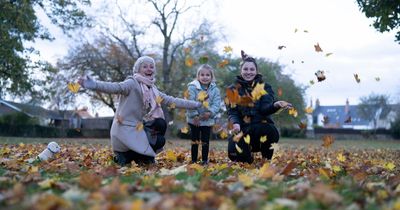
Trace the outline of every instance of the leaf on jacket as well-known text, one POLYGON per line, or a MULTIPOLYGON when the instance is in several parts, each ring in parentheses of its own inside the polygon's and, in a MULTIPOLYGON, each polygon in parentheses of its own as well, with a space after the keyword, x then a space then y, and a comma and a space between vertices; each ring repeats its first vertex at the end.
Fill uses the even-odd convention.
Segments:
POLYGON ((201 91, 198 93, 197 100, 201 102, 205 101, 205 100, 208 96, 206 91, 201 91))
POLYGON ((80 84, 78 83, 68 83, 67 88, 68 86, 68 88, 71 92, 76 93, 78 92, 80 88, 80 84))
POLYGON ((191 67, 193 66, 194 62, 192 58, 188 57, 185 59, 185 65, 190 68, 191 67))
POLYGON ((246 144, 250 144, 250 139, 251 141, 250 136, 248 133, 244 138, 244 140, 246 144))
POLYGON ((322 48, 320 46, 318 42, 315 46, 314 44, 314 47, 316 52, 323 52, 322 48))
POLYGON ((142 124, 144 123, 141 122, 137 123, 137 124, 135 128, 138 132, 139 131, 143 130, 144 125, 142 124))
POLYGON ((357 83, 361 83, 359 82, 361 81, 358 74, 354 74, 354 77, 357 83))
POLYGON ((263 95, 268 94, 264 88, 264 83, 258 83, 253 89, 251 93, 253 101, 256 101, 260 99, 263 95))
POLYGON ((232 107, 236 106, 236 105, 239 101, 239 94, 237 89, 236 88, 232 89, 230 88, 226 88, 226 96, 228 100, 228 101, 231 106, 232 107))
POLYGON ((318 70, 315 74, 317 77, 318 82, 324 81, 326 78, 325 74, 324 76, 324 71, 320 70, 318 70))
POLYGON ((260 141, 261 143, 265 143, 267 140, 267 136, 265 135, 260 137, 260 141))
POLYGON ((236 143, 235 145, 236 149, 238 153, 242 153, 243 151, 236 143))
POLYGON ((203 107, 207 108, 208 110, 209 106, 209 102, 207 101, 203 101, 202 103, 203 107))

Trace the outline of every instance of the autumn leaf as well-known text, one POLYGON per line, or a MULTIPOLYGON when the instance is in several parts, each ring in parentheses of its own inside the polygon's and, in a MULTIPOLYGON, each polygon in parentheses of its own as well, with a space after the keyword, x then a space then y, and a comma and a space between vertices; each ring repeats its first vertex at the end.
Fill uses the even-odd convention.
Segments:
POLYGON ((117 114, 117 118, 116 116, 117 120, 117 122, 120 124, 124 123, 123 122, 123 117, 121 115, 117 114))
POLYGON ((187 90, 186 89, 183 93, 183 97, 184 99, 188 99, 189 97, 189 91, 187 90))
POLYGON ((351 123, 352 121, 352 120, 351 116, 349 116, 345 119, 344 123, 351 123))
POLYGON ((303 122, 301 122, 298 124, 299 128, 303 130, 307 128, 307 123, 303 122))
POLYGON ((297 27, 296 29, 295 27, 294 33, 297 33, 298 31, 297 27))
POLYGON ((278 92, 278 96, 281 97, 283 93, 282 88, 280 87, 278 87, 278 91, 276 92, 278 92))
POLYGON ((354 74, 354 77, 357 83, 361 83, 359 82, 361 81, 358 74, 354 74))
POLYGON ((189 54, 191 50, 191 48, 189 47, 185 47, 184 49, 184 53, 187 54, 189 54))
POLYGON ((237 152, 241 154, 243 151, 236 143, 235 145, 235 149, 236 147, 237 152))
POLYGON ((163 100, 163 98, 161 96, 157 95, 156 99, 156 103, 160 106, 163 100))
POLYGON ((380 77, 375 77, 375 79, 378 83, 380 81, 380 77))
POLYGON ((278 46, 278 49, 281 50, 284 48, 286 48, 286 46, 282 45, 278 46))
POLYGON ((292 117, 297 117, 298 115, 298 113, 296 109, 292 107, 293 108, 289 108, 288 111, 289 115, 294 116, 292 117))
POLYGON ((209 107, 209 102, 207 101, 203 101, 202 106, 208 109, 209 107))
POLYGON ((265 143, 267 140, 267 136, 265 135, 260 137, 260 141, 261 143, 265 143))
POLYGON ((323 138, 323 142, 322 146, 326 148, 329 148, 334 142, 334 137, 331 135, 326 135, 321 138, 323 138))
POLYGON ((165 156, 167 161, 168 160, 169 160, 173 162, 177 162, 177 157, 175 153, 173 153, 175 152, 171 150, 167 150, 165 156))
POLYGON ((169 105, 170 110, 171 109, 175 109, 176 107, 176 103, 172 103, 170 104, 169 105))
POLYGON ((332 170, 336 173, 341 171, 342 170, 340 166, 334 165, 332 166, 332 170))
POLYGON ((219 135, 220 135, 221 140, 222 139, 226 139, 228 136, 228 132, 227 134, 226 130, 222 130, 219 135))
POLYGON ((314 80, 311 80, 309 81, 310 85, 314 85, 315 84, 314 80))
POLYGON ((295 162, 291 161, 285 166, 286 167, 282 170, 281 174, 285 175, 286 176, 290 174, 290 173, 297 165, 295 162))
POLYGON ((144 123, 141 122, 137 123, 137 124, 135 128, 138 132, 139 131, 143 130, 144 125, 142 124, 144 123))
POLYGON ((313 112, 313 108, 310 106, 305 108, 305 112, 308 114, 312 114, 313 112))
POLYGON ((325 56, 328 57, 332 55, 334 53, 326 53, 325 56))
POLYGON ((320 46, 318 42, 315 46, 314 44, 315 51, 318 52, 323 52, 323 51, 320 46))
POLYGON ((253 101, 256 101, 260 99, 263 95, 267 94, 266 90, 264 88, 264 83, 257 83, 255 87, 253 89, 251 93, 251 94, 253 101))
POLYGON ((304 33, 308 33, 310 31, 306 30, 303 30, 304 33))
POLYGON ((244 140, 246 144, 250 144, 250 136, 248 133, 244 138, 244 140))
POLYGON ((185 65, 190 68, 191 67, 193 66, 194 62, 192 58, 188 57, 185 59, 185 65))
POLYGON ((278 143, 272 143, 270 149, 277 150, 281 149, 280 148, 280 147, 278 143))
POLYGON ((395 165, 393 162, 389 162, 384 164, 384 168, 390 171, 393 171, 396 166, 395 165))
POLYGON ((67 86, 69 90, 73 93, 77 93, 78 92, 80 88, 80 84, 78 83, 68 83, 67 86))
POLYGON ((224 48, 223 52, 226 53, 231 53, 233 50, 234 49, 230 46, 224 46, 224 48))
POLYGON ((236 105, 239 101, 239 94, 237 89, 236 88, 232 89, 230 88, 226 88, 226 97, 230 105, 232 106, 236 105))
POLYGON ((240 174, 238 175, 238 179, 245 187, 249 187, 253 185, 253 181, 252 177, 248 176, 245 174, 240 174))
POLYGON ((222 61, 218 63, 218 67, 220 68, 224 68, 228 63, 229 65, 229 61, 226 59, 222 60, 222 61))
POLYGON ((209 58, 207 55, 203 55, 205 56, 201 56, 199 59, 199 63, 202 64, 206 64, 208 62, 209 58))
POLYGON ((198 101, 203 102, 208 96, 206 91, 200 91, 198 94, 197 99, 198 101))
POLYGON ((180 129, 181 133, 186 134, 190 131, 189 130, 188 127, 184 126, 186 127, 183 127, 180 129))
POLYGON ((324 71, 320 70, 318 70, 315 74, 317 77, 318 82, 324 81, 326 78, 325 74, 324 76, 324 71))
POLYGON ((340 153, 337 155, 337 160, 341 162, 345 162, 346 161, 346 157, 342 155, 344 154, 340 153))

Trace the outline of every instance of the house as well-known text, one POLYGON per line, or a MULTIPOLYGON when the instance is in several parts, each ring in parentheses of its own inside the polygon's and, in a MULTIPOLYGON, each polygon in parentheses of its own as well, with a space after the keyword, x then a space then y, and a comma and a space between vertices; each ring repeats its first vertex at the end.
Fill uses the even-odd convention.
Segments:
POLYGON ((94 118, 89 114, 87 106, 81 109, 71 110, 48 110, 36 105, 26 104, 13 102, 0 99, 0 117, 6 115, 17 113, 23 113, 30 117, 39 119, 39 124, 43 126, 50 126, 66 128, 82 128, 82 120, 94 118))
MULTIPOLYGON (((358 105, 350 105, 348 99, 344 105, 326 106, 320 105, 320 102, 317 98, 315 107, 310 120, 314 126, 322 127, 327 128, 346 128, 358 130, 365 130, 374 129, 374 122, 362 118, 358 113, 358 105)), ((376 128, 390 129, 391 123, 395 120, 396 116, 395 110, 397 107, 397 105, 390 105, 391 110, 383 120, 378 117, 376 128)))

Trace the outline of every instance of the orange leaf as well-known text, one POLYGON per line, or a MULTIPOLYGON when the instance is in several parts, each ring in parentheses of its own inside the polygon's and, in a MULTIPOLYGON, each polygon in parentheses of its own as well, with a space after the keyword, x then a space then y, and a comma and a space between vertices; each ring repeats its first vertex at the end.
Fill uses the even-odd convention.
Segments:
POLYGON ((137 131, 139 131, 143 130, 144 125, 142 124, 144 123, 140 122, 135 126, 137 127, 135 127, 137 131))
POLYGON ((194 62, 192 58, 189 57, 185 59, 185 65, 190 68, 191 67, 193 66, 194 62))
POLYGON ((225 59, 223 60, 222 61, 218 63, 218 67, 220 68, 224 68, 228 63, 229 65, 229 61, 225 59))
POLYGON ((334 137, 331 135, 326 135, 321 138, 323 138, 323 142, 322 146, 326 147, 324 148, 329 148, 334 142, 334 137))
POLYGON ((181 130, 181 133, 186 134, 189 132, 188 127, 184 126, 186 127, 183 127, 179 130, 181 130))

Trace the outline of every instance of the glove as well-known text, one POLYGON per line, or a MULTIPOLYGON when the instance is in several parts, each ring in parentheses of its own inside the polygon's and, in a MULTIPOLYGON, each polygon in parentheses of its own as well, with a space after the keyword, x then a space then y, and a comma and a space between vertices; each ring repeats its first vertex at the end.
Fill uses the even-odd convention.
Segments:
POLYGON ((79 84, 83 87, 87 89, 95 89, 97 87, 97 83, 96 82, 92 77, 88 76, 83 76, 85 77, 81 77, 78 81, 79 84))

